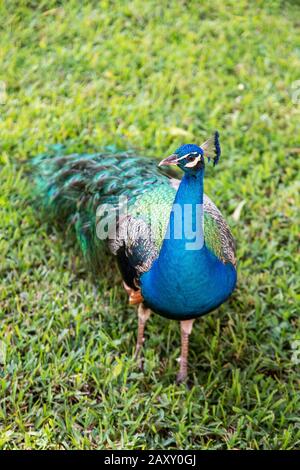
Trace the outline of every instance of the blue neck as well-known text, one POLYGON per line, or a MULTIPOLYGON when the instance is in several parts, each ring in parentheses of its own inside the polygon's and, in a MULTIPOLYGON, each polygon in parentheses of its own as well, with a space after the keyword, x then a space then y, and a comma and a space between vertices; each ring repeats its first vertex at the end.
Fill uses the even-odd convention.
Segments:
POLYGON ((191 256, 197 258, 197 252, 202 248, 204 243, 203 200, 203 188, 204 170, 200 170, 195 174, 191 174, 185 173, 177 192, 173 205, 167 230, 161 249, 159 259, 161 264, 171 259, 173 263, 182 265, 182 263, 191 262, 191 256), (194 254, 185 259, 182 256, 183 252, 190 252, 194 254))

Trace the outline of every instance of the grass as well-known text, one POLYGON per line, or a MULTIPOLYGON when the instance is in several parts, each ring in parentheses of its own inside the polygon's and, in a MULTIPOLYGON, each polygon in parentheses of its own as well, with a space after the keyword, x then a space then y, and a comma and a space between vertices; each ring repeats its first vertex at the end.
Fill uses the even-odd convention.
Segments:
POLYGON ((295 449, 300 447, 299 390, 300 377, 296 357, 299 349, 299 295, 295 289, 299 278, 299 226, 297 222, 299 202, 299 68, 300 64, 299 3, 291 1, 234 1, 172 2, 167 9, 162 1, 86 2, 1 2, 0 64, 1 96, 0 114, 1 206, 0 268, 1 272, 0 301, 0 447, 4 449, 28 448, 41 449, 120 449, 295 449), (192 388, 174 385, 180 346, 179 324, 156 316, 148 323, 145 372, 138 372, 133 357, 137 322, 134 308, 128 306, 118 272, 109 260, 103 262, 103 276, 94 284, 72 239, 40 221, 30 202, 31 189, 21 163, 46 148, 47 144, 67 141, 71 151, 92 150, 108 144, 139 149, 147 155, 163 157, 183 142, 202 142, 215 127, 220 130, 223 153, 219 166, 206 172, 206 190, 226 216, 238 241, 239 283, 233 298, 218 310, 195 323, 190 350, 192 388), (245 202, 238 218, 235 211, 241 202, 245 202))

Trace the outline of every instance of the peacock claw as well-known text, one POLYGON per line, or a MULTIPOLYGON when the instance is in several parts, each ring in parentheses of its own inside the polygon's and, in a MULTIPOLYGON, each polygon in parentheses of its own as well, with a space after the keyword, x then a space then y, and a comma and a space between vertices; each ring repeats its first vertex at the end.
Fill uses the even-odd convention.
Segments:
POLYGON ((187 379, 187 374, 184 374, 180 372, 177 375, 176 379, 176 383, 179 384, 186 383, 187 379))
POLYGON ((138 368, 141 372, 144 371, 144 360, 143 358, 139 358, 139 361, 138 359, 137 363, 138 368))
POLYGON ((134 355, 134 359, 136 360, 137 366, 140 371, 143 371, 144 367, 144 360, 142 356, 141 358, 141 347, 137 346, 134 355))
POLYGON ((136 347, 134 355, 134 359, 138 360, 136 359, 138 359, 140 355, 141 347, 137 346, 136 347))

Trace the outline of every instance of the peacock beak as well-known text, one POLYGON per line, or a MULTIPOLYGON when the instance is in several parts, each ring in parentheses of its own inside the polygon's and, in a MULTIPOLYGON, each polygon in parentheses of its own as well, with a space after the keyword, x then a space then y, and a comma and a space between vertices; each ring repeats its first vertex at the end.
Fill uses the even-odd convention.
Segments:
POLYGON ((160 161, 159 165, 157 166, 170 165, 175 165, 177 164, 179 160, 178 161, 178 156, 177 154, 173 154, 160 161))

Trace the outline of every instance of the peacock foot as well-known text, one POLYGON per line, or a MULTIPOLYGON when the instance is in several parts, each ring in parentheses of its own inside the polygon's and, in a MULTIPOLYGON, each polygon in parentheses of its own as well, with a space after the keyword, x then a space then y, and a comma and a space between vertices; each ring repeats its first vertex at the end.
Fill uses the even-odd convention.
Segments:
POLYGON ((187 380, 187 373, 182 373, 184 372, 179 371, 176 377, 176 383, 178 384, 185 383, 187 380))
POLYGON ((183 383, 187 381, 188 374, 188 370, 186 358, 181 357, 177 359, 180 365, 180 367, 176 377, 176 383, 179 384, 183 383))

